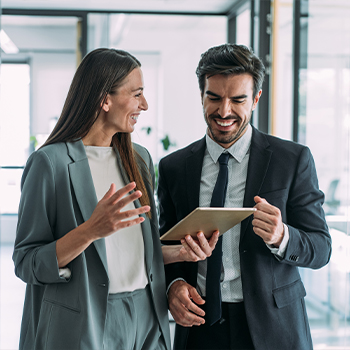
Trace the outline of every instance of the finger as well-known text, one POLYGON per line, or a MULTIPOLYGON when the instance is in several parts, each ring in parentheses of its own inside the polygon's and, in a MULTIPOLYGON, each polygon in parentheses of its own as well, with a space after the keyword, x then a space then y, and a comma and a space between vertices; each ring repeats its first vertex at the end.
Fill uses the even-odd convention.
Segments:
MULTIPOLYGON (((208 240, 202 231, 197 233, 198 243, 199 245, 201 250, 205 253, 206 257, 211 256, 213 248, 214 247, 211 247, 208 240)), ((215 244, 214 245, 215 247, 215 244)))
MULTIPOLYGON (((173 309, 176 309, 177 313, 180 315, 183 320, 186 319, 186 323, 189 324, 198 323, 204 323, 204 319, 202 317, 206 316, 204 310, 199 307, 192 301, 194 299, 186 295, 179 295, 179 297, 174 299, 173 302, 173 309)), ((202 301, 202 305, 204 302, 204 300, 200 298, 202 301)))
MULTIPOLYGON (((192 299, 196 304, 200 304, 201 305, 205 304, 205 300, 202 299, 202 298, 194 287, 190 286, 189 285, 188 291, 190 299, 192 299)), ((198 310, 198 314, 201 315, 205 315, 205 313, 202 309, 198 308, 194 303, 194 305, 198 310)), ((191 311, 193 311, 192 309, 191 311)))
POLYGON ((254 231, 256 235, 260 236, 266 244, 274 244, 278 241, 279 237, 273 234, 269 233, 262 229, 257 227, 253 227, 253 231, 254 231))
POLYGON ((255 225, 259 225, 259 223, 265 223, 272 224, 273 221, 271 216, 263 212, 259 212, 261 213, 255 213, 257 214, 253 216, 252 224, 255 225), (254 220, 254 224, 253 222, 254 220))
POLYGON ((117 200, 112 200, 111 203, 115 207, 113 208, 117 211, 123 210, 121 209, 138 199, 142 196, 142 192, 138 190, 130 194, 128 194, 122 198, 120 198, 117 200))
POLYGON ((189 246, 186 241, 185 239, 181 239, 182 248, 181 248, 180 252, 183 257, 184 255, 184 261, 187 261, 196 262, 200 260, 201 260, 189 246), (183 251, 184 250, 186 251, 183 251))
POLYGON ((267 236, 268 238, 266 231, 265 231, 258 227, 253 227, 253 231, 254 231, 256 235, 260 236, 264 241, 264 242, 268 239, 267 236))
MULTIPOLYGON (((207 255, 205 251, 205 246, 204 248, 194 241, 192 237, 190 235, 186 235, 185 239, 187 244, 185 247, 185 248, 188 252, 193 254, 203 260, 207 257, 207 255)), ((209 244, 208 243, 205 237, 204 236, 205 243, 202 238, 202 242, 204 246, 206 243, 206 249, 210 252, 209 244)))
POLYGON ((102 199, 107 199, 111 197, 116 190, 116 186, 113 182, 110 187, 103 197, 102 199))
POLYGON ((183 304, 179 303, 179 305, 174 304, 176 303, 172 303, 169 305, 169 309, 176 323, 182 326, 186 327, 190 327, 196 325, 198 326, 205 323, 205 319, 199 316, 198 316, 187 310, 183 304))
POLYGON ((169 309, 173 316, 175 321, 180 325, 188 327, 194 325, 199 325, 205 323, 205 320, 201 316, 205 316, 205 312, 196 305, 194 304, 192 300, 197 300, 200 304, 200 300, 202 300, 202 304, 206 302, 199 296, 194 287, 183 281, 175 281, 171 287, 168 293, 169 309), (194 312, 190 312, 190 310, 194 312))
POLYGON ((110 199, 113 204, 114 204, 119 201, 119 200, 125 196, 136 187, 136 183, 135 182, 131 182, 117 191, 113 194, 110 199))
POLYGON ((266 211, 258 210, 253 214, 254 220, 259 220, 263 222, 267 223, 274 226, 274 225, 278 225, 278 223, 280 220, 281 216, 280 211, 278 208, 271 206, 271 208, 267 209, 264 210, 266 211))
POLYGON ((143 214, 149 211, 150 210, 150 206, 146 205, 147 206, 142 206, 142 207, 124 211, 116 213, 115 216, 115 220, 124 220, 132 218, 141 214, 143 214))
POLYGON ((257 220, 252 220, 255 222, 252 222, 253 228, 255 228, 263 231, 268 234, 272 232, 272 227, 264 222, 257 220))
POLYGON ((214 231, 209 241, 209 245, 212 250, 214 249, 218 241, 220 234, 218 230, 216 231, 214 231))
POLYGON ((254 212, 253 217, 254 219, 258 219, 267 222, 272 223, 280 217, 280 213, 279 209, 271 205, 267 205, 259 206, 259 208, 257 204, 256 209, 258 209, 254 212))
POLYGON ((256 204, 261 203, 269 203, 265 200, 267 199, 261 198, 260 196, 256 196, 255 195, 254 200, 256 204))
POLYGON ((118 224, 116 226, 115 231, 121 230, 121 229, 129 227, 142 223, 145 219, 142 217, 138 217, 138 218, 130 220, 122 221, 118 222, 118 224))

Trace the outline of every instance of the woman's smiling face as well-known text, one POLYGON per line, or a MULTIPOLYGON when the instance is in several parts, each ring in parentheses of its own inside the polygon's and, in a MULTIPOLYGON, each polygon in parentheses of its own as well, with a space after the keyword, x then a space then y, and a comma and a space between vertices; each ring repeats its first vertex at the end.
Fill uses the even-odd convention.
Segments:
POLYGON ((108 94, 103 108, 105 112, 104 121, 107 126, 113 128, 113 134, 119 132, 130 133, 134 131, 134 127, 141 112, 148 109, 148 105, 143 93, 144 88, 143 75, 140 67, 136 68, 127 76, 122 84, 115 93, 108 94))

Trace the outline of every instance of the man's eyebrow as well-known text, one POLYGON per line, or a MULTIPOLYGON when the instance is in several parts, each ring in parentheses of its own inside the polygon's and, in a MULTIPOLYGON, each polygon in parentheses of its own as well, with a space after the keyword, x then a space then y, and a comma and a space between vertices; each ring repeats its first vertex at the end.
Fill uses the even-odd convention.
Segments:
MULTIPOLYGON (((235 100, 244 99, 248 97, 249 96, 244 94, 242 95, 234 96, 230 97, 231 100, 235 100)), ((210 95, 214 97, 221 98, 221 96, 211 91, 207 90, 206 93, 208 95, 210 95)))
POLYGON ((244 99, 248 97, 249 96, 244 94, 242 95, 230 97, 230 99, 236 100, 239 99, 244 99))
POLYGON ((216 97, 221 97, 221 96, 212 92, 208 90, 207 89, 206 94, 209 95, 216 97))

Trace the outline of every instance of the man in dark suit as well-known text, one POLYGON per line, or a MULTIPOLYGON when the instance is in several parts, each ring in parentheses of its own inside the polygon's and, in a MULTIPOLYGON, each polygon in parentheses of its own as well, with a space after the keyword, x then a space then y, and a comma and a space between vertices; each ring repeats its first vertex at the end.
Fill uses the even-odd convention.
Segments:
POLYGON ((328 263, 331 252, 331 240, 322 207, 324 196, 319 187, 313 158, 307 147, 262 133, 250 125, 251 114, 258 104, 265 70, 261 61, 250 49, 240 45, 225 44, 208 50, 202 56, 196 71, 201 93, 204 117, 208 127, 204 138, 162 159, 159 165, 159 177, 158 196, 160 204, 160 231, 162 235, 198 206, 209 207, 221 164, 221 153, 229 153, 227 168, 225 207, 256 207, 255 213, 223 235, 212 256, 203 262, 170 264, 166 266, 169 308, 177 324, 174 343, 174 349, 240 349, 279 350, 300 350, 313 349, 304 300, 306 293, 298 271, 298 267, 317 269, 328 263), (216 250, 220 250, 215 259, 220 258, 221 271, 216 271, 218 276, 219 303, 209 294, 216 286, 208 276, 216 250), (216 313, 219 317, 212 317, 212 312, 216 313))

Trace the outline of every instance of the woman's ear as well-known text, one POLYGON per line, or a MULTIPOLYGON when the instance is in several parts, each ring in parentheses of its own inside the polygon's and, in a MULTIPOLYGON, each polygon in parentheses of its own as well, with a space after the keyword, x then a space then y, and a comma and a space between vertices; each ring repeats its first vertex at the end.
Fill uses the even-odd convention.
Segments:
POLYGON ((107 103, 105 102, 102 107, 102 108, 105 112, 109 112, 109 107, 107 103))
POLYGON ((102 109, 106 112, 109 112, 109 107, 110 99, 108 93, 106 97, 104 100, 101 104, 102 109))

